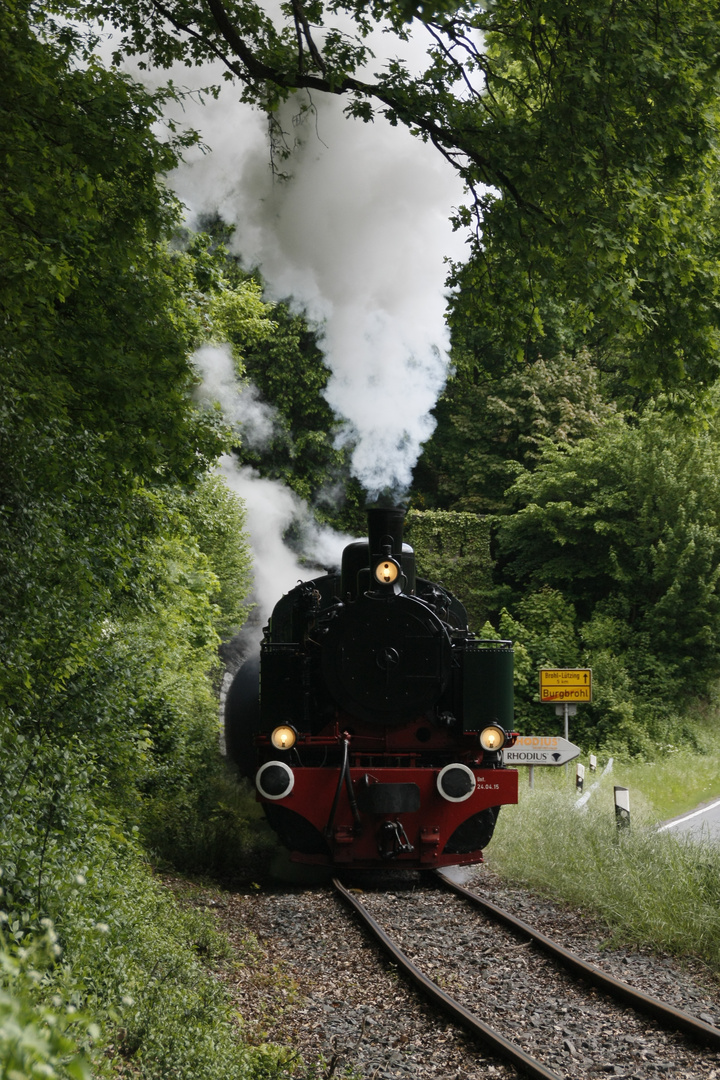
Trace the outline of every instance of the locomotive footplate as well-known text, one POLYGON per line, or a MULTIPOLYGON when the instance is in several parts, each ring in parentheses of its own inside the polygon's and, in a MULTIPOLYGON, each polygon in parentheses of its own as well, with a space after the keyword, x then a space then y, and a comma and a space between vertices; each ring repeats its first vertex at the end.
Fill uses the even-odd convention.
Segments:
POLYGON ((349 767, 349 783, 339 784, 340 769, 296 766, 292 770, 294 783, 286 796, 273 802, 305 820, 325 843, 326 855, 316 850, 302 851, 291 845, 293 861, 310 863, 350 863, 358 868, 378 866, 378 858, 408 867, 430 867, 479 862, 485 841, 473 848, 472 821, 482 820, 492 834, 495 807, 517 802, 518 773, 510 769, 465 769, 474 775, 475 783, 469 794, 456 801, 443 797, 438 788, 439 768, 401 767, 367 769, 349 767), (445 850, 461 826, 465 826, 464 849, 445 850))

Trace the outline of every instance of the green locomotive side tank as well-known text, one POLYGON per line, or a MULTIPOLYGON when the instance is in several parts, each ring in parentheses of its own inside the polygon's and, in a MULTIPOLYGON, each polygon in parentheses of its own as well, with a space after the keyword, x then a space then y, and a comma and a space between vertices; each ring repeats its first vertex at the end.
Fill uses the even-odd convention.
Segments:
POLYGON ((461 685, 463 730, 480 730, 489 724, 498 723, 506 730, 512 729, 514 714, 514 688, 513 684, 514 658, 512 642, 504 640, 479 640, 465 642, 462 654, 462 670, 461 685))

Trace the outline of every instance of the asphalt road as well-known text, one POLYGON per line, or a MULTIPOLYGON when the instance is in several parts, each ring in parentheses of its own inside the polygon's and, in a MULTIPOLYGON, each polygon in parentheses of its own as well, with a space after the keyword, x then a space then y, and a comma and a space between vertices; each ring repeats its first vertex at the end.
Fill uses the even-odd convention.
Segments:
POLYGON ((715 799, 707 804, 669 821, 665 822, 660 826, 659 831, 672 831, 678 833, 690 834, 694 839, 703 840, 720 841, 720 799, 715 799))

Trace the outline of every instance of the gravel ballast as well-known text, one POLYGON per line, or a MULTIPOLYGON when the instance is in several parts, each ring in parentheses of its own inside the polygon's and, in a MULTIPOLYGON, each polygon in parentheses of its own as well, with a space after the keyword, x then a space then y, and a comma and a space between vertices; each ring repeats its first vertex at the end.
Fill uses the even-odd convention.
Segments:
MULTIPOLYGON (((236 960, 218 972, 236 1001, 244 1038, 253 1043, 275 1041, 295 1048, 317 1077, 351 1075, 369 1080, 510 1078, 518 1074, 456 1028, 399 979, 392 966, 364 935, 352 914, 326 886, 273 886, 242 893, 202 893, 193 901, 212 910, 233 944, 236 960)), ((424 878, 414 877, 377 890, 366 884, 357 895, 424 972, 493 1026, 568 1080, 606 1076, 639 1080, 720 1080, 718 1055, 667 1031, 558 971, 550 959, 424 878)), ((640 950, 602 948, 608 933, 584 914, 502 883, 486 866, 462 873, 462 882, 613 975, 712 1024, 720 1023, 720 987, 705 967, 640 950)))

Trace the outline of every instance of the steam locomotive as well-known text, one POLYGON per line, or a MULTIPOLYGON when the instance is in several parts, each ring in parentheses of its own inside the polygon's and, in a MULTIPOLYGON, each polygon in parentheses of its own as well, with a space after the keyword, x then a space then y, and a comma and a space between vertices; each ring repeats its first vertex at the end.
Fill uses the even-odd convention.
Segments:
POLYGON ((513 655, 511 642, 477 639, 468 629, 466 611, 461 602, 442 586, 417 577, 413 549, 403 541, 404 510, 378 507, 368 510, 368 539, 352 542, 343 551, 341 569, 299 584, 275 604, 258 657, 244 663, 233 681, 226 701, 225 730, 228 757, 253 781, 268 822, 296 861, 364 868, 392 865, 419 869, 482 862, 482 851, 492 836, 501 804, 517 803, 517 772, 503 766, 502 749, 513 744, 513 655))

